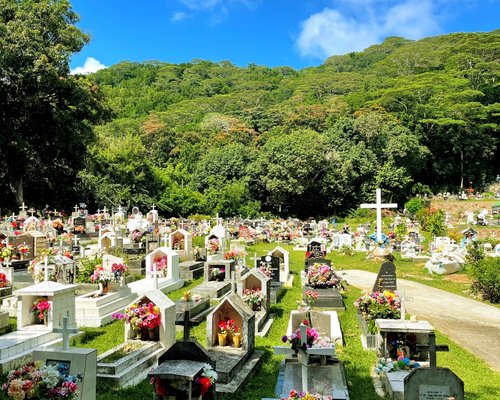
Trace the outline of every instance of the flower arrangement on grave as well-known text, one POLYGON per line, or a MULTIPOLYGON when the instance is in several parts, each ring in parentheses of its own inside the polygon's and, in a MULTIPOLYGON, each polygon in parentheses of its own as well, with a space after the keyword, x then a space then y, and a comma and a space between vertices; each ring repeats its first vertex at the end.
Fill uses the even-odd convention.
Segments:
POLYGON ((333 400, 333 397, 328 395, 325 396, 320 394, 312 394, 308 392, 304 392, 300 391, 300 392, 294 389, 292 389, 289 394, 288 397, 283 397, 279 400, 333 400))
POLYGON ((208 250, 210 254, 214 254, 219 250, 220 242, 218 238, 213 238, 208 240, 208 250))
POLYGON ((155 258, 155 259, 153 262, 156 266, 157 271, 163 271, 163 273, 165 273, 167 269, 168 265, 168 259, 166 255, 163 256, 155 258))
POLYGON ((307 276, 309 286, 316 288, 331 288, 335 287, 339 290, 345 290, 347 285, 346 281, 338 274, 334 267, 325 264, 316 263, 308 267, 307 276))
POLYGON ((4 245, 4 246, 0 248, 0 258, 5 259, 11 257, 14 251, 14 247, 10 244, 6 245, 4 245))
POLYGON ((96 265, 92 274, 90 277, 92 283, 102 283, 106 287, 108 283, 114 279, 114 275, 111 271, 107 270, 101 265, 96 265))
POLYGON ((213 369, 211 365, 207 363, 208 364, 204 364, 203 371, 201 375, 196 379, 196 383, 200 386, 200 393, 203 397, 215 383, 218 378, 217 372, 213 369))
POLYGON ((125 275, 126 271, 127 271, 128 267, 126 264, 120 263, 114 263, 112 264, 112 268, 111 270, 114 275, 115 281, 119 282, 122 276, 125 275))
POLYGON ((385 291, 381 292, 376 291, 372 292, 366 293, 355 301, 354 304, 361 314, 362 318, 368 323, 368 331, 372 334, 376 334, 377 330, 375 324, 375 319, 399 319, 401 315, 401 300, 398 292, 385 291))
POLYGON ((5 273, 0 273, 0 288, 7 286, 8 286, 9 282, 5 273))
POLYGON ((379 359, 375 367, 375 371, 378 373, 387 372, 387 373, 396 371, 401 370, 409 370, 421 367, 419 363, 406 357, 398 357, 397 361, 387 360, 383 358, 379 359))
POLYGON ((57 238, 60 243, 61 241, 65 243, 71 243, 72 239, 73 239, 74 235, 70 233, 65 232, 61 234, 60 234, 57 238))
POLYGON ((215 280, 222 280, 225 275, 225 268, 220 268, 216 267, 211 269, 210 272, 211 277, 215 280))
POLYGON ((143 236, 143 232, 137 229, 136 229, 131 233, 131 237, 134 242, 139 243, 141 240, 143 236))
POLYGON ((58 218, 52 221, 52 227, 57 230, 59 231, 63 229, 64 227, 64 225, 61 219, 58 218))
POLYGON ((159 307, 151 302, 147 304, 137 304, 135 303, 126 308, 124 313, 113 313, 111 318, 122 320, 120 319, 125 319, 127 323, 129 323, 134 330, 140 330, 144 328, 151 330, 161 325, 161 316, 159 307))
POLYGON ((33 303, 32 309, 32 313, 41 321, 45 320, 47 314, 51 307, 51 305, 47 298, 43 297, 41 297, 36 299, 33 303))
POLYGON ((297 353, 299 349, 304 348, 304 350, 307 348, 311 348, 316 340, 320 337, 316 329, 309 327, 309 322, 304 319, 303 324, 307 326, 306 329, 306 341, 305 346, 301 344, 302 339, 301 335, 300 328, 295 331, 289 336, 284 335, 282 338, 283 343, 289 342, 291 344, 291 348, 297 353))
POLYGON ((17 248, 19 252, 23 255, 26 255, 28 252, 30 248, 24 241, 23 243, 18 245, 17 248))
POLYGON ((313 343, 311 347, 314 348, 331 348, 335 347, 334 343, 332 342, 330 337, 328 337, 324 336, 326 337, 318 337, 313 343))
POLYGON ((306 304, 309 310, 312 310, 315 302, 318 298, 318 293, 311 290, 307 290, 304 294, 304 301, 306 304))
POLYGON ((245 257, 247 252, 235 250, 230 250, 230 251, 225 253, 224 255, 224 259, 228 260, 232 259, 237 260, 243 260, 245 257))
POLYGON ((252 308, 252 310, 257 311, 261 309, 262 304, 266 297, 262 290, 258 288, 255 288, 251 289, 244 289, 242 298, 244 302, 252 308))
POLYGON ((81 234, 85 233, 85 226, 81 225, 77 225, 79 226, 74 227, 74 232, 77 234, 81 234))
POLYGON ((36 361, 25 365, 8 373, 6 379, 1 388, 6 399, 20 400, 27 399, 44 399, 71 400, 77 397, 78 382, 80 378, 76 376, 69 375, 67 366, 61 363, 54 365, 45 365, 40 361, 36 361))
POLYGON ((272 270, 271 265, 265 262, 261 261, 258 268, 259 272, 260 272, 267 277, 271 277, 272 273, 272 270))

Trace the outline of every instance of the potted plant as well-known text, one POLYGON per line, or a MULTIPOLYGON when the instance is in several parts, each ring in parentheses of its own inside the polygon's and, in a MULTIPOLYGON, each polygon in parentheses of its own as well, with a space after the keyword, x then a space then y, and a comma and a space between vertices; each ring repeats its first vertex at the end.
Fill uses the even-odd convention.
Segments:
POLYGON ((124 276, 128 268, 129 267, 125 264, 121 263, 114 263, 113 262, 111 271, 113 272, 114 276, 116 282, 120 282, 122 276, 124 276))
POLYGON ((131 328, 135 335, 135 339, 152 340, 157 340, 159 336, 159 327, 161 324, 161 316, 159 307, 151 302, 147 304, 146 303, 138 304, 134 303, 125 309, 125 313, 113 313, 111 318, 122 320, 120 319, 125 319, 127 323, 129 323, 131 328))
POLYGON ((7 277, 5 273, 0 273, 0 288, 1 288, 5 287, 9 285, 9 280, 8 282, 7 277))
POLYGON ((219 321, 218 328, 219 332, 218 333, 218 345, 221 346, 226 346, 227 336, 228 332, 228 328, 226 322, 227 321, 221 321, 220 323, 219 321))
POLYGON ((51 307, 50 303, 46 297, 38 297, 33 303, 32 309, 32 313, 35 315, 35 319, 40 323, 47 325, 47 315, 51 307))
POLYGON ((243 293, 243 297, 242 298, 245 303, 251 307, 253 311, 258 311, 261 309, 263 301, 264 301, 266 296, 265 295, 260 289, 256 288, 252 289, 245 289, 243 293))

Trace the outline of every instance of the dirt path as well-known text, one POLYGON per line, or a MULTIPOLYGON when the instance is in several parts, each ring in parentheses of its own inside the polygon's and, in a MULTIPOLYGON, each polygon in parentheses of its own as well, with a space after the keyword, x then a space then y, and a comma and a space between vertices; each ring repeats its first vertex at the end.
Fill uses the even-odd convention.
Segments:
MULTIPOLYGON (((398 278, 397 282, 399 290, 403 291, 407 299, 406 306, 407 313, 418 316, 418 318, 427 320, 439 331, 486 362, 494 370, 500 372, 500 309, 438 289, 414 282, 398 278)), ((345 270, 345 278, 349 284, 364 290, 372 290, 377 274, 371 272, 356 270, 345 270)))

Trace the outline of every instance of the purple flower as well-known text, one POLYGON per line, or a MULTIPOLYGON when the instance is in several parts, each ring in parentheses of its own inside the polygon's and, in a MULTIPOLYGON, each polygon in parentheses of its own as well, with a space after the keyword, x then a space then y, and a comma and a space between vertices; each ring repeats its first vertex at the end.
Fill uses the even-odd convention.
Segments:
POLYGON ((288 338, 285 334, 281 339, 283 343, 286 343, 288 340, 288 338))

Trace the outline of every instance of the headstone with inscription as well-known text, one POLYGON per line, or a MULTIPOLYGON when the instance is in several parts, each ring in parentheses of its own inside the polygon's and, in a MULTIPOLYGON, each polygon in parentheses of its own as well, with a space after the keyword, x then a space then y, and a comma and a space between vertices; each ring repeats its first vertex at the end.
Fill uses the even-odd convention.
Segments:
POLYGON ((395 291, 397 290, 396 269, 395 265, 391 262, 384 262, 381 267, 377 276, 377 278, 372 291, 385 291, 383 290, 395 291))
POLYGON ((279 283, 280 281, 280 267, 279 269, 280 262, 280 258, 275 256, 270 255, 266 255, 259 258, 261 259, 256 261, 258 262, 257 268, 258 268, 263 265, 266 265, 271 272, 271 276, 270 277, 273 283, 275 282, 279 283))

